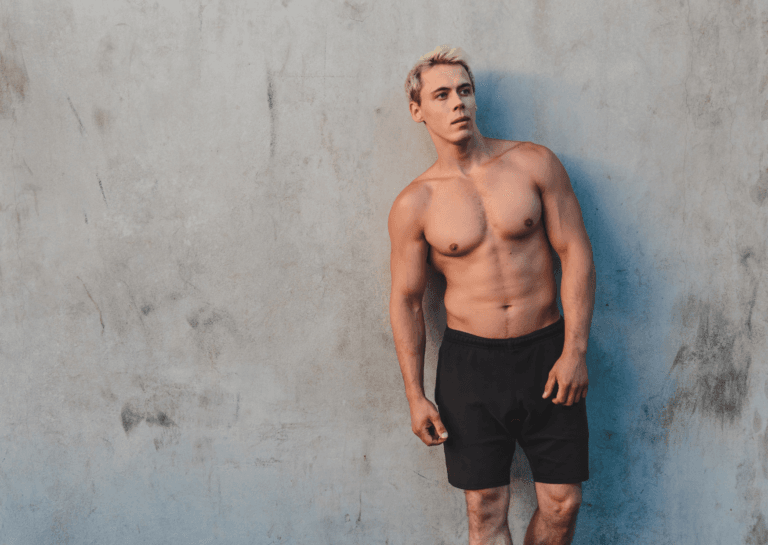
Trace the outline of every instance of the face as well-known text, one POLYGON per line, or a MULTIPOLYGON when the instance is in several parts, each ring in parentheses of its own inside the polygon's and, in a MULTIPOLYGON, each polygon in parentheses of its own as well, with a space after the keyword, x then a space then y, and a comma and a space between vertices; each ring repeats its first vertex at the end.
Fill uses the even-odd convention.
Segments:
POLYGON ((421 72, 422 87, 421 94, 421 106, 411 101, 410 106, 413 119, 417 122, 424 122, 431 134, 455 143, 470 138, 475 128, 476 105, 475 98, 467 72, 461 65, 450 64, 433 66, 421 72))

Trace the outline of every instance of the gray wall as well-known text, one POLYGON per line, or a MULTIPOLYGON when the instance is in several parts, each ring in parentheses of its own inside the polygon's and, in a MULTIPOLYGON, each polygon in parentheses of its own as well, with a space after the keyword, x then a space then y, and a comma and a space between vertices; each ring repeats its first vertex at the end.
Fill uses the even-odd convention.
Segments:
MULTIPOLYGON (((451 544, 466 541, 463 495, 446 483, 442 451, 424 447, 412 433, 388 322, 389 248, 385 219, 394 196, 435 159, 430 139, 409 117, 401 85, 418 56, 444 42, 466 48, 478 81, 479 124, 486 135, 542 143, 559 155, 572 178, 595 250, 599 286, 590 346, 591 480, 585 485, 577 544, 768 544, 768 380, 766 243, 768 192, 768 5, 763 1, 597 1, 471 2, 314 0, 177 2, 4 0, 0 10, 0 543, 451 544)), ((527 462, 518 456, 513 471, 512 525, 518 544, 535 503, 527 462)), ((430 288, 427 387, 431 392, 441 321, 438 282, 430 288)))

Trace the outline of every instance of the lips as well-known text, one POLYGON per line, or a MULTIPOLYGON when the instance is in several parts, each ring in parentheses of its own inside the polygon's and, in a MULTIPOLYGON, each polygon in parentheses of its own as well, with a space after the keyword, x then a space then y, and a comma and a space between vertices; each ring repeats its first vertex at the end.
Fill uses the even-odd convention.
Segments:
POLYGON ((459 119, 453 121, 451 124, 455 124, 460 123, 465 121, 469 121, 471 120, 469 117, 465 116, 464 117, 458 118, 459 119))

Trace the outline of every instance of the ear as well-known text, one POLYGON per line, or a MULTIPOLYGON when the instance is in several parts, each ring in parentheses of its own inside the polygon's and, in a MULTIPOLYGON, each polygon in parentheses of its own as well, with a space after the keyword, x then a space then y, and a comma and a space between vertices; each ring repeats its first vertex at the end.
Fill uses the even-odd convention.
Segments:
POLYGON ((415 122, 420 123, 424 121, 422 113, 421 108, 415 101, 411 101, 409 105, 410 111, 412 117, 415 122))

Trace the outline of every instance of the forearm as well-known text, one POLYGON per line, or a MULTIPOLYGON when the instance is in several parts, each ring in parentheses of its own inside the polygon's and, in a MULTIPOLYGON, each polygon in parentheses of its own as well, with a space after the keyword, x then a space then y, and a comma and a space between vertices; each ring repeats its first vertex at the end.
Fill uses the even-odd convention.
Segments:
POLYGON ((562 268, 561 291, 561 299, 565 323, 565 330, 564 353, 574 353, 582 356, 586 354, 589 334, 594 305, 596 276, 591 248, 587 246, 575 246, 560 256, 562 268))
POLYGON ((390 304, 390 318, 397 355, 403 377, 406 395, 409 401, 425 397, 423 382, 425 343, 425 326, 421 302, 415 303, 410 303, 405 299, 392 297, 390 304))

